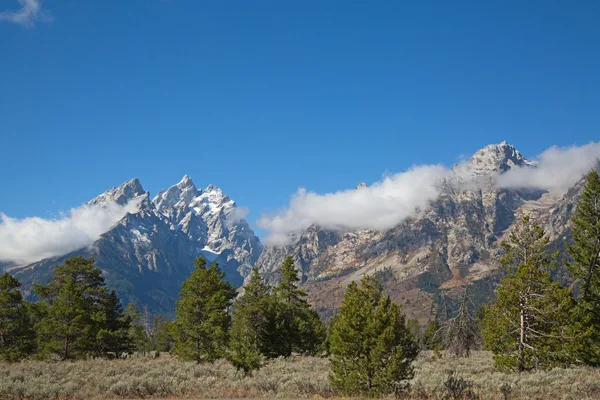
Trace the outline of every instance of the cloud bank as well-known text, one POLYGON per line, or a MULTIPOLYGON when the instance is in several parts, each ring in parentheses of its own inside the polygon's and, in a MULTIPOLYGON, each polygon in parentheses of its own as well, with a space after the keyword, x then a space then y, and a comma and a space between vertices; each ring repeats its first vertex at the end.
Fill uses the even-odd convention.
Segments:
POLYGON ((393 227, 399 222, 415 214, 417 209, 425 207, 438 196, 439 191, 437 183, 449 174, 449 169, 438 165, 414 167, 408 171, 389 176, 370 186, 340 191, 321 195, 301 188, 292 196, 289 206, 284 210, 274 215, 261 217, 257 222, 258 226, 269 231, 269 236, 265 239, 267 244, 277 245, 286 244, 289 239, 288 232, 300 231, 315 223, 327 229, 352 230, 366 228, 381 230, 393 227))
POLYGON ((600 143, 593 142, 586 145, 563 148, 552 146, 536 157, 538 164, 537 168, 518 167, 498 176, 495 180, 499 188, 534 188, 557 192, 566 191, 578 181, 595 166, 600 156, 600 143))
MULTIPOLYGON (((268 231, 268 236, 263 240, 270 245, 286 245, 290 240, 289 232, 302 232, 312 224, 317 224, 326 229, 345 231, 367 228, 381 230, 392 228, 408 218, 416 215, 417 210, 425 208, 439 196, 441 180, 458 182, 461 189, 476 189, 485 182, 470 169, 468 161, 454 170, 438 165, 428 165, 416 166, 405 172, 398 173, 366 187, 322 194, 307 191, 301 188, 292 196, 288 207, 275 214, 261 216, 257 222, 257 226, 268 231)), ((600 156, 600 143, 591 143, 587 145, 562 148, 553 146, 536 157, 537 167, 518 167, 494 177, 493 182, 499 188, 534 188, 552 191, 564 191, 571 187, 595 166, 600 156)))
POLYGON ((52 20, 52 16, 50 12, 42 8, 42 0, 17 0, 22 7, 16 11, 8 11, 0 12, 0 21, 6 21, 18 24, 27 27, 31 27, 35 26, 35 23, 39 21, 44 22, 49 22, 52 20))
POLYGON ((90 245, 122 218, 129 212, 136 212, 138 204, 133 200, 124 206, 110 204, 104 207, 85 205, 71 210, 69 214, 57 219, 46 219, 35 217, 16 219, 0 213, 0 261, 11 261, 23 264, 37 261, 49 257, 66 254, 70 252, 90 245))

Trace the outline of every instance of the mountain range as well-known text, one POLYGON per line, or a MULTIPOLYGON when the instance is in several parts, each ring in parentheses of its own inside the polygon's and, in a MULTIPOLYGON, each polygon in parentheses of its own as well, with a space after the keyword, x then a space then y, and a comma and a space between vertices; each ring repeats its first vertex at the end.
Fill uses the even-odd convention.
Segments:
MULTIPOLYGON (((324 316, 329 316, 340 305, 347 285, 365 275, 376 275, 394 299, 403 304, 404 310, 411 317, 423 320, 428 318, 438 305, 441 291, 451 292, 458 287, 470 285, 479 302, 491 297, 500 274, 499 261, 502 252, 500 244, 505 235, 527 214, 545 229, 556 248, 561 249, 569 234, 569 221, 581 191, 583 179, 565 193, 554 193, 532 188, 498 188, 496 177, 515 168, 537 168, 537 164, 525 158, 514 146, 504 142, 487 146, 477 151, 465 162, 454 166, 450 175, 439 184, 439 196, 416 215, 388 230, 376 231, 367 229, 345 232, 323 229, 317 225, 312 225, 303 232, 290 234, 291 244, 286 246, 266 247, 255 264, 266 279, 273 284, 279 280, 279 266, 285 257, 292 256, 301 270, 302 280, 312 302, 324 316)), ((359 190, 365 185, 360 185, 354 190, 359 190)))
POLYGON ((194 268, 194 260, 201 255, 210 261, 217 261, 225 273, 228 280, 239 286, 261 253, 263 246, 248 224, 235 202, 219 189, 211 185, 199 190, 187 175, 179 183, 159 192, 152 200, 137 178, 106 191, 88 202, 88 206, 103 207, 114 205, 133 207, 133 211, 128 213, 91 245, 61 256, 45 259, 29 265, 9 268, 21 281, 26 291, 30 291, 33 282, 45 282, 50 278, 53 268, 73 256, 93 257, 98 268, 102 269, 108 286, 115 289, 125 304, 132 301, 145 306, 152 312, 171 313, 181 288, 181 284, 194 268))
MULTIPOLYGON (((581 180, 564 194, 532 188, 502 188, 495 184, 495 177, 516 168, 537 168, 536 163, 529 160, 512 145, 505 142, 486 146, 474 153, 468 160, 453 167, 450 174, 439 183, 439 196, 426 207, 392 228, 385 230, 360 229, 348 232, 323 228, 315 224, 302 231, 290 232, 288 245, 264 246, 245 219, 243 211, 222 190, 211 185, 199 190, 188 176, 152 198, 136 178, 107 191, 88 202, 88 206, 107 207, 115 204, 134 208, 91 245, 67 254, 16 267, 3 264, 22 281, 27 292, 33 282, 48 281, 54 267, 75 254, 94 258, 97 266, 103 270, 108 286, 114 288, 124 302, 134 301, 154 312, 171 313, 184 279, 193 268, 193 260, 200 255, 218 262, 231 282, 241 287, 252 266, 256 266, 270 284, 276 284, 280 278, 279 270, 284 257, 292 256, 300 270, 303 287, 323 317, 329 317, 339 305, 347 285, 365 275, 376 275, 396 300, 402 303, 409 316, 424 319, 432 312, 441 292, 469 284, 483 297, 491 296, 498 276, 501 239, 526 214, 544 227, 558 249, 568 237, 570 219, 582 186, 581 180)), ((359 184, 355 190, 369 188, 364 184, 359 184)))

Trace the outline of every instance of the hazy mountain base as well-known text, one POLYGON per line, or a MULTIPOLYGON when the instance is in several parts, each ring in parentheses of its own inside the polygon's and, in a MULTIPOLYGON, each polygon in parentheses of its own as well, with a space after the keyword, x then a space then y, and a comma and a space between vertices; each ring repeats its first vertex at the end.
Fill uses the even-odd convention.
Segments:
MULTIPOLYGON (((338 397, 328 381, 329 362, 322 358, 300 357, 274 360, 251 376, 245 376, 223 360, 208 365, 182 362, 168 356, 163 356, 157 359, 96 360, 57 364, 52 366, 42 362, 24 362, 17 364, 0 364, 0 398, 7 400, 26 399, 74 399, 197 398, 332 398, 338 397)), ((415 366, 416 374, 406 398, 413 399, 475 398, 482 399, 591 399, 600 397, 600 369, 585 368, 561 369, 519 374, 506 374, 494 370, 491 355, 486 352, 475 352, 471 358, 446 358, 436 359, 431 352, 421 354, 415 366), (445 385, 450 370, 456 371, 455 376, 466 383, 472 397, 452 397, 445 385)))

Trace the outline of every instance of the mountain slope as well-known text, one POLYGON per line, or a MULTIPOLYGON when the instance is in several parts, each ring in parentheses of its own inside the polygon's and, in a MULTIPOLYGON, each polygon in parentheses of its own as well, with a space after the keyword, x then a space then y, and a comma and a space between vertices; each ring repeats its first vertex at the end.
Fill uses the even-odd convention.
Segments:
MULTIPOLYGON (((386 288, 398 300, 402 302, 410 316, 425 319, 433 306, 440 289, 449 289, 467 283, 482 282, 497 271, 501 240, 506 232, 527 213, 539 221, 554 239, 559 240, 567 235, 568 222, 578 191, 577 186, 563 196, 532 189, 528 190, 499 189, 493 184, 495 176, 516 167, 535 168, 537 164, 528 160, 510 144, 505 142, 495 145, 489 145, 478 151, 465 163, 454 166, 452 175, 441 184, 439 197, 415 217, 408 219, 391 229, 381 232, 366 230, 344 233, 324 230, 314 225, 305 231, 291 236, 294 243, 281 247, 266 246, 257 263, 260 271, 272 284, 279 280, 279 268, 285 256, 291 255, 302 270, 304 286, 313 302, 326 317, 339 305, 346 286, 365 275, 375 275, 381 278, 386 288), (464 185, 465 182, 477 182, 477 185, 464 185)), ((493 287, 488 287, 482 296, 491 295, 493 287)))

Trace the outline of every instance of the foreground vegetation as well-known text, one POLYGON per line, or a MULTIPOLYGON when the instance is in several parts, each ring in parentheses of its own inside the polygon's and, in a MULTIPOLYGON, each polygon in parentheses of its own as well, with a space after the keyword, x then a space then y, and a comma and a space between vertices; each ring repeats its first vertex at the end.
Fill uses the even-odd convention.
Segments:
MULTIPOLYGON (((326 359, 313 357, 276 358, 251 375, 242 374, 230 364, 222 360, 203 364, 179 361, 173 357, 162 356, 157 359, 145 358, 134 358, 123 360, 96 360, 49 364, 44 362, 28 361, 14 364, 0 363, 0 398, 8 400, 77 399, 198 398, 330 398, 340 396, 329 382, 329 363, 326 359)), ((519 375, 499 372, 494 367, 491 353, 476 351, 469 359, 451 357, 435 358, 432 352, 423 352, 415 363, 415 373, 407 399, 450 399, 454 398, 495 399, 575 399, 598 398, 600 394, 600 369, 586 368, 559 369, 523 373, 519 375), (451 370, 456 371, 454 381, 447 379, 451 370)))

